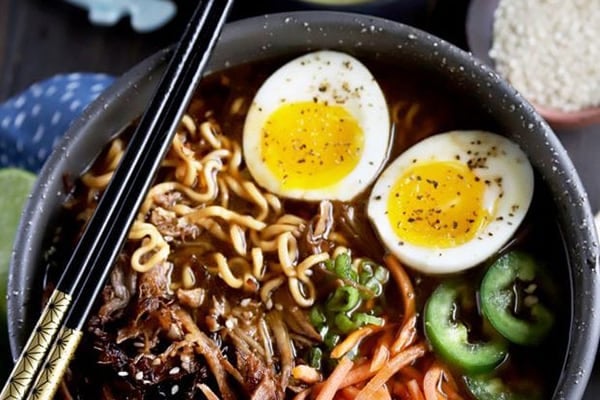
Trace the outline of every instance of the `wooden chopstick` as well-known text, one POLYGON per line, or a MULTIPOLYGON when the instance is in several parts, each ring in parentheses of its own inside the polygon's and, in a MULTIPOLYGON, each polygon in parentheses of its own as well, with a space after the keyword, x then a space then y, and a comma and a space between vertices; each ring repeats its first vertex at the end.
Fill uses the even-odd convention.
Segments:
POLYGON ((83 334, 83 327, 119 253, 146 194, 167 151, 180 121, 196 88, 234 0, 204 0, 196 9, 173 55, 161 81, 130 142, 119 166, 116 170, 50 298, 33 330, 0 395, 0 400, 33 398, 38 399, 50 399, 54 394, 83 334))

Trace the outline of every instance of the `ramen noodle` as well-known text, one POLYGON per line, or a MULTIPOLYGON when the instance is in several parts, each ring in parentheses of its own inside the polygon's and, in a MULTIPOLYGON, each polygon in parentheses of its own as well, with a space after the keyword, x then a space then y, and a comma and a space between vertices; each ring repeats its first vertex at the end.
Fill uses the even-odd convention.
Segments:
MULTIPOLYGON (((560 237, 553 221, 547 219, 552 206, 537 178, 531 206, 523 203, 522 222, 509 223, 521 211, 514 207, 504 216, 493 217, 512 227, 510 238, 484 258, 453 272, 438 273, 406 260, 387 241, 378 221, 366 210, 374 195, 373 184, 398 156, 423 139, 452 129, 495 128, 483 113, 474 112, 467 99, 457 99, 452 91, 417 71, 402 71, 378 62, 365 62, 384 94, 385 118, 389 118, 388 137, 380 164, 375 166, 361 191, 347 199, 345 190, 330 193, 318 188, 319 168, 315 169, 309 190, 282 185, 270 190, 247 161, 247 117, 259 101, 257 90, 283 64, 277 60, 236 67, 205 78, 180 124, 171 147, 137 217, 87 327, 87 333, 59 392, 66 398, 236 398, 397 399, 482 398, 488 393, 528 393, 535 397, 550 396, 548 384, 556 379, 562 360, 560 350, 552 359, 540 357, 540 349, 548 347, 563 349, 565 311, 552 302, 555 276, 562 271, 560 237), (502 278, 514 273, 510 288, 520 294, 508 304, 517 308, 514 313, 494 304, 502 278), (531 274, 501 267, 512 262, 522 265, 536 264, 531 274), (506 325, 522 328, 522 334, 506 335, 506 325), (538 318, 541 304, 549 319, 538 318), (549 328, 561 334, 547 336, 549 328)), ((60 272, 60 260, 89 218, 126 149, 131 128, 114 138, 86 173, 75 182, 65 209, 66 219, 52 246, 49 282, 60 272)), ((300 156, 299 150, 283 154, 303 163, 327 161, 328 154, 300 156)), ((368 154, 368 138, 357 145, 357 154, 368 154)), ((318 99, 305 104, 314 113, 322 112, 318 99)), ((436 196, 445 184, 437 181, 431 185, 436 196)), ((510 185, 505 184, 501 197, 510 197, 510 185)), ((320 146, 318 137, 307 144, 320 146)), ((493 218, 487 213, 483 225, 493 218)))

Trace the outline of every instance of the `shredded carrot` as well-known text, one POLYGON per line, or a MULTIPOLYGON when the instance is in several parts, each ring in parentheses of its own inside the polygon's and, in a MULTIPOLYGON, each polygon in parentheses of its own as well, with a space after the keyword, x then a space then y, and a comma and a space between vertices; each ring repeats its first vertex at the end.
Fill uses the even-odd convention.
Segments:
POLYGON ((313 388, 308 388, 298 393, 294 396, 293 400, 304 400, 308 397, 311 392, 311 389, 313 388))
POLYGON ((377 332, 383 328, 373 325, 367 325, 351 333, 340 343, 332 350, 330 354, 331 358, 337 359, 341 357, 351 350, 356 346, 364 339, 373 333, 377 332))
POLYGON ((347 386, 341 390, 344 396, 349 399, 354 399, 357 395, 359 393, 360 389, 354 386, 347 386))
POLYGON ((408 381, 406 385, 411 400, 425 400, 425 398, 421 389, 417 381, 413 379, 409 381, 408 381))
POLYGON ((370 371, 377 371, 381 369, 385 364, 388 360, 390 356, 390 352, 389 347, 384 344, 380 344, 376 349, 373 356, 370 366, 370 371))
POLYGON ((410 380, 415 380, 420 383, 423 379, 423 373, 422 373, 418 370, 412 366, 406 366, 406 367, 402 369, 401 374, 406 377, 410 380))
POLYGON ((405 383, 399 380, 393 380, 395 381, 391 381, 391 391, 397 398, 404 399, 408 398, 409 395, 406 387, 405 383))
POLYGON ((347 374, 342 383, 341 387, 345 387, 357 384, 357 383, 365 381, 376 374, 376 371, 370 371, 370 363, 363 363, 365 364, 359 365, 354 368, 347 374))
POLYGON ((396 340, 392 345, 390 349, 392 354, 396 354, 401 351, 404 347, 410 346, 415 339, 417 335, 416 325, 417 319, 416 314, 411 317, 408 320, 401 328, 398 335, 396 340))
POLYGON ((424 377, 423 385, 424 389, 424 393, 426 400, 444 400, 444 395, 439 391, 441 383, 442 373, 441 368, 435 363, 426 373, 424 377))
MULTIPOLYGON (((372 399, 375 400, 391 400, 391 395, 388 388, 386 384, 384 384, 377 390, 373 393, 373 395, 372 399)), ((355 396, 355 400, 356 398, 358 396, 355 396)))
POLYGON ((347 374, 352 368, 354 364, 349 358, 343 356, 329 377, 324 382, 319 393, 316 398, 316 400, 329 400, 333 399, 336 393, 341 386, 344 378, 347 374))
POLYGON ((393 340, 393 336, 392 329, 386 329, 382 335, 379 338, 375 347, 372 357, 370 369, 372 371, 376 371, 383 367, 384 364, 386 363, 390 356, 390 347, 393 340))
POLYGON ((426 347, 424 343, 420 343, 410 347, 391 358, 385 366, 379 370, 375 376, 369 381, 356 398, 356 400, 367 400, 372 398, 375 392, 391 378, 395 374, 401 369, 423 355, 426 351, 426 347))
POLYGON ((409 320, 416 314, 415 297, 414 289, 412 284, 410 278, 398 260, 392 254, 387 254, 384 258, 385 263, 401 292, 403 299, 405 312, 403 325, 406 325, 409 320))
POLYGON ((426 373, 423 380, 423 387, 426 400, 463 399, 457 392, 457 386, 452 376, 441 364, 435 361, 426 373))

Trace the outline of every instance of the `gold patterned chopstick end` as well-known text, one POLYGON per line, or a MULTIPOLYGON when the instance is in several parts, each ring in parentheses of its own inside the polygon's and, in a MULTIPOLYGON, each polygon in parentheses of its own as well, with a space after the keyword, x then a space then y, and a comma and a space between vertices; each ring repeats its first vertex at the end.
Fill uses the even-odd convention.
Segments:
POLYGON ((15 400, 24 399, 29 391, 31 384, 45 357, 47 350, 52 343, 65 317, 72 299, 70 295, 59 290, 55 290, 49 299, 31 335, 13 369, 0 395, 0 400, 15 400))
POLYGON ((62 379, 62 377, 72 358, 83 335, 82 331, 74 330, 63 326, 58 336, 53 350, 49 357, 47 362, 43 367, 38 380, 32 390, 31 395, 32 399, 39 400, 52 399, 62 379))

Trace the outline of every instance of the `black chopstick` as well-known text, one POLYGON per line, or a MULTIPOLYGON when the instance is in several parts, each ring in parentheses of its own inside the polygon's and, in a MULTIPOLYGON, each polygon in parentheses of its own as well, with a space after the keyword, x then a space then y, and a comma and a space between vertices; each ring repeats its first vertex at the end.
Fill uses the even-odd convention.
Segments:
POLYGON ((5 386, 0 394, 0 400, 33 398, 46 399, 52 398, 81 338, 84 325, 119 253, 146 194, 169 147, 180 120, 188 105, 216 42, 234 0, 204 0, 196 9, 175 51, 161 81, 132 138, 123 157, 71 257, 59 281, 30 336, 5 386))

